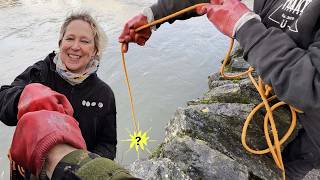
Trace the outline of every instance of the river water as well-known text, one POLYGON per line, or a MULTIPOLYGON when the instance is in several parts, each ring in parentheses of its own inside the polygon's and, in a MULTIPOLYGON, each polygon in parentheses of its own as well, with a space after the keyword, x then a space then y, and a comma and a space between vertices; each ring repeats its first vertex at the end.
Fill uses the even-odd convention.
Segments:
MULTIPOLYGON (((177 108, 185 106, 185 101, 200 97, 207 89, 207 76, 211 73, 217 71, 228 45, 228 39, 216 30, 205 17, 198 17, 185 21, 178 21, 171 25, 167 23, 162 25, 159 30, 155 31, 145 46, 130 45, 129 51, 126 55, 126 62, 133 93, 136 111, 136 116, 142 131, 148 131, 149 138, 157 141, 148 143, 147 148, 153 151, 163 140, 165 132, 165 127, 177 108)), ((137 153, 133 150, 128 151, 130 143, 121 140, 130 139, 128 131, 133 132, 129 99, 123 71, 121 65, 120 47, 117 38, 125 21, 142 10, 142 8, 151 5, 155 0, 47 0, 0 0, 0 85, 8 84, 12 82, 14 78, 30 65, 43 58, 53 50, 57 49, 57 41, 60 26, 67 14, 74 10, 85 8, 93 14, 106 32, 108 36, 108 46, 104 53, 98 75, 113 88, 116 98, 118 117, 118 144, 117 161, 123 165, 127 165, 137 159, 137 153)), ((14 128, 0 123, 0 179, 9 179, 9 163, 7 159, 7 153, 13 133, 14 128)), ((148 154, 144 151, 140 152, 141 158, 145 158, 148 154)))

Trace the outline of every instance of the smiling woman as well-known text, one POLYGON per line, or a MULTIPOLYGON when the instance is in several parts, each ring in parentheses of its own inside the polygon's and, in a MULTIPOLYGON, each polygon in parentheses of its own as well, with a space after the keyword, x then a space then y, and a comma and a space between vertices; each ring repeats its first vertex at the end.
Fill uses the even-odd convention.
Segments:
MULTIPOLYGON (((59 42, 59 52, 50 53, 45 59, 40 61, 29 67, 21 74, 9 85, 2 86, 0 90, 0 118, 3 123, 10 126, 16 126, 19 120, 29 113, 42 110, 56 111, 62 113, 72 116, 78 121, 80 129, 88 150, 101 156, 114 160, 116 153, 116 146, 117 142, 116 129, 116 108, 114 96, 112 89, 96 75, 100 62, 101 56, 104 46, 106 40, 105 35, 95 20, 86 12, 78 12, 72 14, 66 18, 61 28, 59 42)), ((53 142, 44 142, 49 149, 53 142)), ((28 169, 28 167, 23 168, 28 169)))
POLYGON ((73 84, 73 81, 77 81, 85 79, 86 76, 90 75, 92 71, 96 71, 100 61, 102 52, 105 46, 106 36, 99 26, 92 17, 85 13, 80 14, 74 14, 69 16, 65 21, 61 28, 60 32, 59 43, 60 53, 55 57, 54 62, 56 62, 57 67, 57 72, 66 80, 73 84))
POLYGON ((67 69, 74 73, 81 73, 85 70, 91 59, 95 56, 96 52, 94 40, 94 35, 88 23, 81 20, 73 20, 68 26, 65 34, 60 44, 60 52, 61 52, 60 56, 62 61, 66 66, 67 69))

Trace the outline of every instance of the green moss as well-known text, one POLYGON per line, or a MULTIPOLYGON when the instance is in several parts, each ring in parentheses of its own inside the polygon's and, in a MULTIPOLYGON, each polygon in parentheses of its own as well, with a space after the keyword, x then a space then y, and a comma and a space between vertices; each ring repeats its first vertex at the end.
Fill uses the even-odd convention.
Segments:
POLYGON ((252 100, 244 97, 240 97, 242 98, 239 98, 239 102, 238 103, 244 104, 248 104, 252 103, 252 100))
POLYGON ((230 65, 226 65, 224 69, 225 74, 226 73, 230 73, 233 72, 231 66, 230 65))
POLYGON ((163 148, 165 143, 164 142, 160 144, 156 149, 149 157, 149 159, 154 158, 159 158, 162 152, 162 148, 163 148))
POLYGON ((203 138, 197 135, 196 131, 186 130, 188 131, 179 132, 177 135, 178 137, 183 138, 187 136, 193 138, 191 139, 196 139, 204 141, 206 141, 205 138, 203 138))
POLYGON ((231 56, 231 58, 233 58, 242 57, 243 55, 243 49, 240 49, 240 48, 236 50, 231 56))
POLYGON ((242 79, 239 77, 237 78, 233 78, 230 80, 234 83, 240 83, 238 82, 242 79))
POLYGON ((197 100, 189 101, 188 100, 187 105, 192 105, 207 104, 211 104, 219 102, 218 100, 214 99, 199 99, 197 100))
POLYGON ((252 97, 248 97, 247 95, 238 95, 234 94, 232 97, 231 95, 225 96, 216 96, 208 98, 202 99, 200 99, 192 101, 187 102, 187 105, 193 105, 206 104, 223 103, 237 103, 248 104, 252 103, 252 97))

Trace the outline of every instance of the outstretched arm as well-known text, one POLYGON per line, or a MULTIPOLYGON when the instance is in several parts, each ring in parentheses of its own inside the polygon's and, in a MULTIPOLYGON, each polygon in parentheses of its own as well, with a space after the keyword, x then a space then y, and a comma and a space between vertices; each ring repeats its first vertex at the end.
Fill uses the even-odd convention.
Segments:
MULTIPOLYGON (((201 3, 210 3, 210 0, 183 0, 185 1, 177 0, 158 0, 158 2, 154 4, 150 7, 153 13, 154 19, 157 20, 164 17, 174 13, 185 8, 201 3)), ((172 23, 176 20, 181 20, 190 19, 188 18, 199 16, 194 9, 191 11, 187 12, 167 21, 170 23, 172 23)), ((158 28, 161 25, 157 25, 158 28)))
POLYGON ((17 115, 18 111, 17 109, 18 103, 21 93, 26 85, 32 82, 41 82, 44 77, 45 79, 45 75, 43 73, 43 69, 45 68, 45 64, 40 61, 27 68, 23 73, 16 77, 14 81, 9 85, 5 85, 1 86, 0 91, 0 120, 5 124, 9 126, 15 126, 17 123, 17 115))
MULTIPOLYGON (((152 33, 151 28, 147 28, 135 33, 135 30, 139 27, 145 25, 153 21, 164 17, 183 9, 200 3, 207 3, 211 0, 183 0, 185 1, 177 0, 158 0, 158 2, 154 4, 150 7, 144 9, 143 13, 138 14, 126 22, 122 31, 122 32, 118 38, 118 41, 123 44, 122 52, 128 52, 128 43, 132 42, 136 43, 142 47, 150 37, 152 33)), ((192 10, 167 21, 172 24, 176 20, 182 20, 197 16, 199 16, 194 9, 192 10)), ((157 27, 158 27, 162 24, 158 24, 157 27)))

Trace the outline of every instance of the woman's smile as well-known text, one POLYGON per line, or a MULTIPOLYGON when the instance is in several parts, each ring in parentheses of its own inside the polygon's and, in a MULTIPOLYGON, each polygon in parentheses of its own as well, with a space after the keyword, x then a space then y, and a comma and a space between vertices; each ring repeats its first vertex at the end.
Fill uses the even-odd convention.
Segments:
POLYGON ((80 20, 74 20, 69 24, 67 28, 64 36, 61 42, 60 49, 61 52, 60 57, 62 61, 65 65, 68 70, 74 73, 80 73, 84 72, 88 64, 93 58, 95 55, 96 51, 95 49, 94 34, 90 26, 87 22, 80 20))

